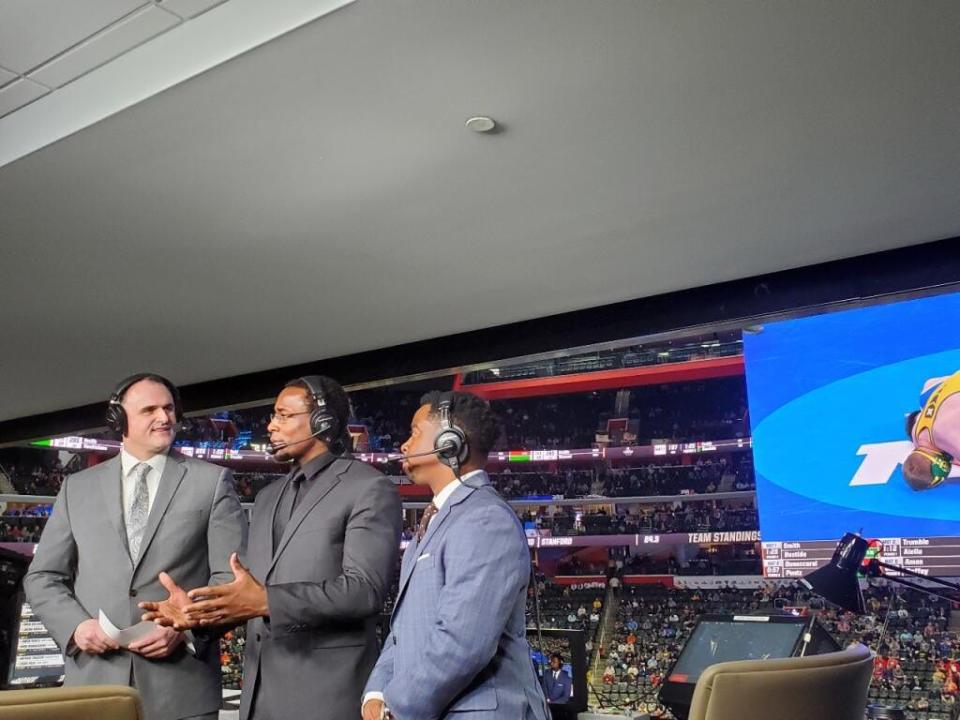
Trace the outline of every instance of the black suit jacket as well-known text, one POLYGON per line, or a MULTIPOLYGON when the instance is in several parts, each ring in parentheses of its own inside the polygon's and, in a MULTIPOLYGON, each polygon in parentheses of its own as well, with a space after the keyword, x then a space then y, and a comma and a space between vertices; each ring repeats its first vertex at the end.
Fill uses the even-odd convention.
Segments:
POLYGON ((289 520, 275 552, 272 541, 274 517, 287 478, 272 483, 257 496, 251 522, 247 563, 253 575, 266 585, 270 617, 252 619, 247 626, 241 720, 263 716, 278 720, 301 717, 335 720, 360 717, 362 689, 379 653, 374 628, 395 572, 401 529, 401 503, 394 484, 370 465, 348 458, 338 458, 316 478, 289 520))

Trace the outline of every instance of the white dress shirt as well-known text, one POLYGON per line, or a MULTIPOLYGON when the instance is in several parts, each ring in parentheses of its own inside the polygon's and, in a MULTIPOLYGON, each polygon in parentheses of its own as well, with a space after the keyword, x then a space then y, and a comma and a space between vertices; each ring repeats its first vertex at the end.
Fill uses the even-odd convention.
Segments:
POLYGON ((138 473, 133 470, 142 462, 146 462, 151 468, 146 477, 149 498, 148 503, 148 514, 152 507, 157 494, 159 483, 167 461, 167 454, 163 453, 155 455, 145 461, 140 461, 125 450, 121 448, 121 471, 122 493, 122 505, 125 519, 129 516, 129 512, 135 496, 138 473))

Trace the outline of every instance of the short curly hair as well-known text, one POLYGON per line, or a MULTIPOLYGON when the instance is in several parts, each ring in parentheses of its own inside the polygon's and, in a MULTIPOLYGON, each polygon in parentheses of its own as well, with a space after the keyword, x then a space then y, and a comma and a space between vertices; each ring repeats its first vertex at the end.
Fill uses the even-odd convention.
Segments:
MULTIPOLYGON (((471 457, 483 463, 499 438, 501 431, 501 423, 499 418, 493 411, 487 401, 471 393, 456 391, 451 393, 451 421, 464 431, 471 451, 471 457)), ((431 417, 439 414, 439 405, 445 393, 441 391, 432 391, 422 396, 420 406, 429 406, 431 417)))

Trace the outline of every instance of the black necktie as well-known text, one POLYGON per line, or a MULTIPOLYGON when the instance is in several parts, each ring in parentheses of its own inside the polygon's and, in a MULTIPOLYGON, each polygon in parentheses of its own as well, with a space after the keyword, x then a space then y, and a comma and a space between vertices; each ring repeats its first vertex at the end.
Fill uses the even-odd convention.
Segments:
POLYGON ((302 473, 298 473, 284 488, 275 514, 273 528, 273 547, 275 553, 278 548, 286 527, 294 511, 301 494, 300 489, 305 478, 302 473))

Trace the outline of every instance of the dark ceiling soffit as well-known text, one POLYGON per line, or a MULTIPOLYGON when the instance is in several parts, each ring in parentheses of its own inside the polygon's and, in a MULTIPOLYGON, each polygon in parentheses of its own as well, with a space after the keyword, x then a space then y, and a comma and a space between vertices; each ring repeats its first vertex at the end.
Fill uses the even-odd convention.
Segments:
MULTIPOLYGON (((829 304, 939 287, 960 282, 960 236, 949 239, 674 292, 339 357, 188 385, 181 388, 186 412, 253 402, 273 397, 287 380, 307 374, 327 374, 347 385, 412 375, 450 368, 659 333, 682 328, 723 323, 829 304)), ((55 436, 103 426, 104 403, 98 403, 0 422, 0 443, 55 436)))

